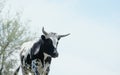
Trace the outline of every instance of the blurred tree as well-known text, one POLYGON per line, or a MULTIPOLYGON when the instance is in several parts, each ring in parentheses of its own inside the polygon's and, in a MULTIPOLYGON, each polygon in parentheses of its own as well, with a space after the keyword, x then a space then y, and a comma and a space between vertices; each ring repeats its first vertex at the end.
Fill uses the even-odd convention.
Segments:
MULTIPOLYGON (((12 70, 11 72, 11 70, 14 68, 17 61, 15 60, 17 60, 15 56, 14 55, 15 53, 23 43, 32 39, 32 38, 29 34, 29 32, 25 26, 21 21, 20 23, 20 16, 19 15, 15 16, 15 17, 11 19, 12 18, 4 18, 6 19, 0 18, 0 75, 11 75, 12 70)), ((4 5, 2 5, 2 8, 0 5, 0 14, 1 12, 1 11, 4 5)), ((1 1, 1 0, 0 1, 0 4, 3 4, 4 2, 4 0, 1 1)))
POLYGON ((10 19, 1 22, 0 25, 0 75, 2 75, 2 73, 6 73, 3 75, 8 75, 9 71, 10 72, 9 70, 15 67, 16 59, 14 58, 13 57, 15 51, 18 50, 18 49, 20 46, 21 45, 25 42, 30 40, 33 39, 29 37, 29 34, 27 37, 27 33, 28 33, 25 27, 22 25, 21 24, 18 19, 14 18, 16 19, 8 20, 10 19))

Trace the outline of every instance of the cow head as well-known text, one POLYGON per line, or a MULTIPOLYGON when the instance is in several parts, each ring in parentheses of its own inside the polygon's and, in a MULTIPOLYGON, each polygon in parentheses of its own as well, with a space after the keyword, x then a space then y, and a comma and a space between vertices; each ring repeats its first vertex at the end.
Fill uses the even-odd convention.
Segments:
POLYGON ((58 43, 61 38, 69 35, 70 34, 60 35, 59 35, 56 33, 51 32, 49 33, 44 30, 44 26, 42 29, 43 35, 41 37, 42 41, 43 39, 44 45, 44 51, 43 52, 54 58, 57 57, 58 57, 57 47, 58 43))

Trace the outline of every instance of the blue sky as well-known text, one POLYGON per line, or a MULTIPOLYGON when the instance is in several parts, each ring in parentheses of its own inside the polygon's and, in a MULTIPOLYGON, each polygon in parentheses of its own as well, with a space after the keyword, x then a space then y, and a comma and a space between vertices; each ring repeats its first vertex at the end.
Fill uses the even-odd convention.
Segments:
POLYGON ((65 38, 61 39, 59 44, 58 51, 60 55, 58 59, 53 59, 51 67, 50 75, 79 75, 120 75, 120 24, 120 1, 118 0, 20 0, 22 1, 16 0, 9 0, 7 9, 8 8, 10 7, 12 15, 15 11, 19 11, 22 12, 22 21, 31 20, 30 24, 29 22, 29 25, 31 32, 36 32, 38 36, 40 36, 42 27, 44 26, 47 31, 51 31, 56 32, 62 34, 67 33, 71 33, 71 35, 65 38))

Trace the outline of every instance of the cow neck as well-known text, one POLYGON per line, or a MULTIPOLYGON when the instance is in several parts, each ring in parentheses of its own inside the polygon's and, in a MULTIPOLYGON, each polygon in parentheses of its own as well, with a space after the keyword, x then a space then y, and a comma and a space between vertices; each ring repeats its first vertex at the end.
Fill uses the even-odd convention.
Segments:
POLYGON ((39 56, 43 66, 44 66, 45 62, 45 61, 49 56, 51 59, 50 55, 49 55, 44 52, 44 47, 45 49, 44 45, 44 41, 41 39, 40 49, 39 52, 40 56, 39 56))
POLYGON ((31 49, 31 55, 30 53, 31 57, 31 60, 38 59, 40 59, 43 65, 44 56, 43 52, 44 48, 44 41, 41 39, 35 43, 31 49))
POLYGON ((44 42, 41 38, 40 40, 41 44, 40 44, 39 57, 40 61, 41 60, 43 67, 44 65, 44 42))

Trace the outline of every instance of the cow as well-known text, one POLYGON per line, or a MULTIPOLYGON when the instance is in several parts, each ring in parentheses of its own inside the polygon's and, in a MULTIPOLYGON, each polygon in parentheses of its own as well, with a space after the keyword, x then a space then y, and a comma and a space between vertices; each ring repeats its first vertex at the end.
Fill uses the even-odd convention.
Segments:
POLYGON ((71 34, 59 35, 57 33, 51 32, 49 33, 44 30, 44 26, 42 29, 43 36, 42 34, 41 37, 39 40, 32 42, 34 43, 29 42, 24 44, 21 49, 20 55, 20 59, 21 63, 19 67, 18 67, 14 73, 14 75, 18 75, 17 74, 20 68, 22 69, 22 74, 25 75, 29 75, 30 72, 33 75, 48 75, 50 70, 50 66, 52 58, 55 58, 59 56, 58 51, 57 53, 57 48, 59 40, 63 37, 65 37, 71 34))

